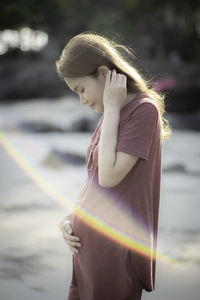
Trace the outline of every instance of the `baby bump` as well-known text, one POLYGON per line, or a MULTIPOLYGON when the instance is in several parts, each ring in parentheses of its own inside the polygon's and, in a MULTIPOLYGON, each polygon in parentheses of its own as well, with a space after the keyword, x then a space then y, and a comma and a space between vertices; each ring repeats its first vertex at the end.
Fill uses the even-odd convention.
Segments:
POLYGON ((87 235, 87 231, 88 227, 85 223, 78 215, 74 214, 72 220, 71 219, 72 234, 79 237, 81 241, 82 243, 82 241, 85 237, 87 235))
MULTIPOLYGON (((74 270, 78 282, 87 282, 87 283, 92 291, 93 296, 100 295, 102 291, 109 294, 106 298, 107 299, 124 299, 129 295, 131 289, 132 281, 126 272, 125 257, 125 249, 119 244, 113 241, 111 238, 100 232, 93 226, 89 225, 79 218, 76 215, 73 220, 73 234, 79 237, 82 245, 78 254, 74 258, 74 270), (115 290, 113 288, 113 277, 117 274, 115 290), (115 297, 108 297, 114 293, 116 293, 115 297)), ((87 297, 83 298, 87 300, 87 297)), ((96 299, 100 299, 97 296, 96 299)))
POLYGON ((119 256, 121 256, 123 247, 117 242, 112 239, 112 237, 108 236, 105 231, 100 231, 96 228, 94 224, 88 224, 86 220, 81 219, 78 215, 74 215, 72 221, 72 234, 80 238, 81 245, 83 245, 78 249, 80 250, 78 255, 84 255, 85 259, 87 256, 91 263, 96 265, 96 260, 100 258, 99 255, 103 259, 104 263, 112 257, 118 256, 116 260, 119 260, 119 256))
POLYGON ((80 253, 84 251, 85 248, 87 252, 92 251, 92 248, 96 247, 100 242, 100 240, 102 240, 101 234, 98 233, 98 232, 92 224, 88 224, 87 220, 84 220, 78 216, 79 215, 74 214, 71 222, 72 230, 72 234, 80 238, 81 245, 82 245, 80 249, 80 253))

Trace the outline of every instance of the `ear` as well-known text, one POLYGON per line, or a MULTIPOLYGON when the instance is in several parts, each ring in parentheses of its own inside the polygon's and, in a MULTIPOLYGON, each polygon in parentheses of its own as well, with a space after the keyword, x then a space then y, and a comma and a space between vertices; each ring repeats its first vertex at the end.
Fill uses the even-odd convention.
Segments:
POLYGON ((100 78, 105 79, 108 71, 109 71, 109 68, 106 66, 101 66, 99 67, 98 68, 98 74, 100 78))

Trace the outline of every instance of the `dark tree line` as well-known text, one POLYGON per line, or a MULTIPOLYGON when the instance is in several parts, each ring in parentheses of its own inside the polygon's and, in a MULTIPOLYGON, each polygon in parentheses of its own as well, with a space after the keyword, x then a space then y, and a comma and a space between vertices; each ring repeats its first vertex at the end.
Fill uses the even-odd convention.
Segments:
POLYGON ((42 0, 20 0, 16 1, 10 0, 1 0, 0 5, 0 29, 18 29, 24 26, 28 26, 34 29, 39 29, 44 30, 49 33, 50 39, 54 40, 56 39, 60 48, 63 46, 64 40, 84 30, 94 30, 126 43, 131 44, 135 42, 143 51, 142 55, 146 55, 152 58, 164 58, 171 52, 177 51, 184 61, 192 61, 199 60, 200 56, 200 2, 196 0, 142 0, 100 0, 42 0), (119 40, 123 37, 125 41, 119 40))

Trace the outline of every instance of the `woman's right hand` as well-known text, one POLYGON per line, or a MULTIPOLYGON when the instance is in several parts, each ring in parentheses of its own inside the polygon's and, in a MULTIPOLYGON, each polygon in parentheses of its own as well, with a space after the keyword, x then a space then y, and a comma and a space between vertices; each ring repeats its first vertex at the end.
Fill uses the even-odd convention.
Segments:
POLYGON ((62 233, 63 237, 65 241, 68 245, 70 249, 73 254, 78 254, 79 252, 79 250, 77 248, 81 247, 80 240, 77 236, 72 235, 71 219, 71 215, 70 215, 66 217, 65 217, 63 221, 59 224, 59 227, 62 233))

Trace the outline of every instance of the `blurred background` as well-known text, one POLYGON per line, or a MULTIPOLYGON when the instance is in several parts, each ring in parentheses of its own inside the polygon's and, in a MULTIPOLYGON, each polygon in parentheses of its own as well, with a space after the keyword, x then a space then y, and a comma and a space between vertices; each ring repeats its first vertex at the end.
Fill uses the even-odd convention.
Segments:
POLYGON ((151 293, 144 292, 143 299, 199 300, 200 257, 199 253, 200 239, 199 197, 200 191, 200 29, 200 2, 193 0, 167 0, 115 0, 105 1, 89 0, 77 1, 73 0, 25 1, 1 0, 0 5, 0 185, 0 243, 0 300, 36 299, 41 300, 66 299, 72 274, 72 256, 62 237, 58 226, 76 199, 86 177, 85 152, 100 116, 90 108, 80 105, 79 100, 56 75, 55 62, 59 57, 63 48, 71 37, 83 31, 92 30, 130 47, 135 51, 136 57, 132 62, 145 77, 152 80, 160 91, 165 93, 165 116, 172 129, 172 137, 163 143, 163 154, 158 251, 182 263, 181 268, 163 260, 157 260, 156 290, 151 293))

